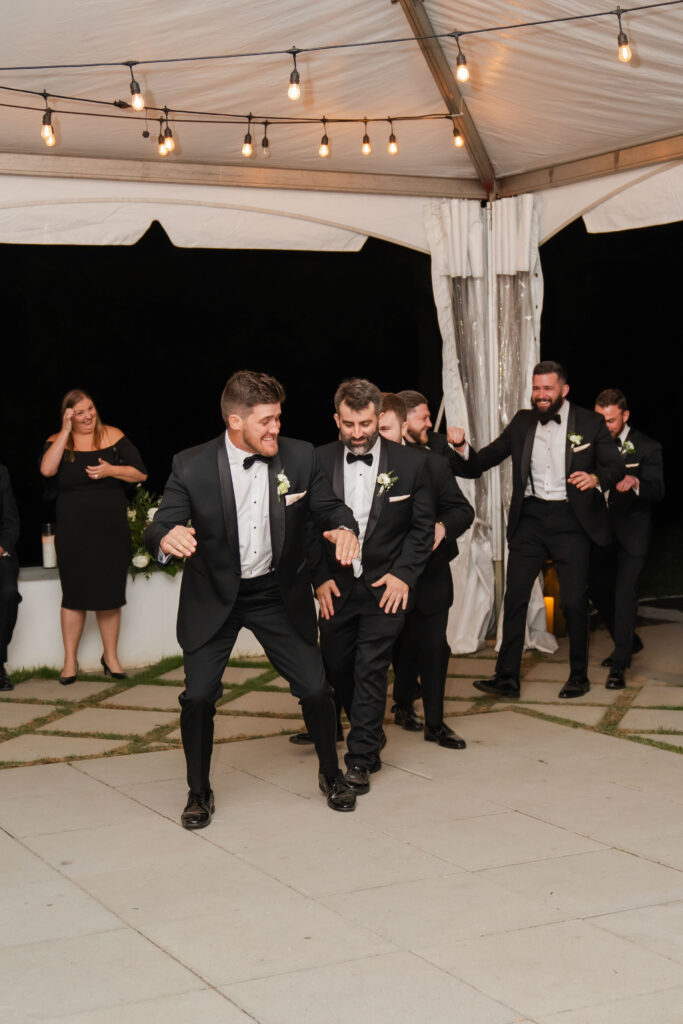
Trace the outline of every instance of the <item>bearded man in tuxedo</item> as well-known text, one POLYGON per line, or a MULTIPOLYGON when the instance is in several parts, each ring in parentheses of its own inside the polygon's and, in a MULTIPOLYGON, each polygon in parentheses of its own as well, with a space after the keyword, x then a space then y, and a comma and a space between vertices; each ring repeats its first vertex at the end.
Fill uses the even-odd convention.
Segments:
POLYGON ((404 622, 405 614, 414 601, 414 589, 431 551, 434 537, 434 517, 429 476, 423 454, 380 437, 377 425, 382 395, 377 387, 365 379, 343 381, 335 395, 335 419, 340 439, 315 450, 320 465, 336 495, 350 507, 360 527, 361 554, 349 567, 333 561, 321 542, 319 530, 312 532, 310 550, 311 574, 320 608, 320 642, 324 663, 339 706, 345 709, 352 725, 347 738, 346 781, 359 794, 369 791, 369 775, 381 768, 380 751, 385 741, 382 726, 386 704, 387 673, 394 644, 404 622))
POLYGON ((509 553, 504 608, 503 635, 494 677, 473 682, 477 689, 492 696, 519 698, 520 692, 519 678, 528 604, 534 582, 548 557, 552 559, 559 578, 561 605, 567 620, 570 645, 570 674, 558 697, 575 699, 591 689, 587 674, 589 627, 587 592, 590 543, 603 546, 610 542, 611 534, 603 493, 614 487, 624 474, 623 464, 601 416, 566 401, 569 390, 565 368, 555 361, 542 361, 533 369, 530 410, 520 410, 498 438, 477 453, 483 471, 512 456, 513 490, 508 519, 509 553))
POLYGON ((602 416, 619 453, 626 474, 606 496, 609 516, 613 532, 613 542, 607 547, 594 546, 591 555, 589 594, 605 623, 614 641, 614 651, 602 664, 609 667, 606 689, 622 689, 625 685, 625 670, 630 667, 632 654, 642 649, 642 641, 634 633, 638 599, 638 581, 646 559, 651 531, 652 504, 664 498, 664 483, 661 445, 630 425, 630 413, 625 396, 618 389, 608 389, 601 392, 595 400, 595 412, 602 416))
POLYGON ((210 779, 215 704, 222 694, 222 675, 241 627, 251 629, 274 667, 289 683, 292 694, 298 698, 319 759, 319 786, 332 810, 353 811, 356 797, 339 772, 335 741, 336 718, 331 689, 326 679, 318 647, 315 611, 306 558, 307 524, 310 513, 327 527, 320 544, 329 543, 332 561, 348 567, 359 552, 358 527, 351 511, 333 494, 309 443, 279 436, 284 389, 272 376, 241 370, 227 380, 220 407, 227 430, 217 438, 177 454, 157 514, 145 533, 151 553, 162 560, 185 558, 176 632, 184 655, 185 689, 180 696, 182 740, 186 758, 189 795, 180 823, 192 830, 209 825, 215 804, 210 779))

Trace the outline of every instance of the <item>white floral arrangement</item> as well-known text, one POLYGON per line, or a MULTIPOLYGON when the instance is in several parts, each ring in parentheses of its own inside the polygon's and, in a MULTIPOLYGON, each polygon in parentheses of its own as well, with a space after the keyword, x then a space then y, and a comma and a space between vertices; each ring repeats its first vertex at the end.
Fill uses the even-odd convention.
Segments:
POLYGON ((620 448, 620 452, 624 455, 629 456, 635 453, 635 447, 632 442, 627 439, 620 448))
POLYGON ((129 574, 134 577, 142 573, 148 577, 153 573, 160 572, 173 576, 182 568, 182 561, 173 558, 167 565, 161 565, 153 559, 147 550, 144 540, 144 534, 147 527, 153 520, 159 508, 160 497, 152 493, 142 486, 138 484, 128 505, 127 516, 130 532, 130 551, 129 574))
POLYGON ((392 488, 399 478, 392 470, 387 471, 389 472, 381 473, 377 476, 378 492, 378 496, 382 497, 384 494, 392 488))
POLYGON ((584 440, 582 435, 576 433, 572 433, 568 435, 568 439, 573 450, 582 445, 584 440))
POLYGON ((278 501, 280 501, 281 497, 287 494, 290 489, 290 482, 284 471, 282 471, 276 475, 277 485, 277 491, 278 501))

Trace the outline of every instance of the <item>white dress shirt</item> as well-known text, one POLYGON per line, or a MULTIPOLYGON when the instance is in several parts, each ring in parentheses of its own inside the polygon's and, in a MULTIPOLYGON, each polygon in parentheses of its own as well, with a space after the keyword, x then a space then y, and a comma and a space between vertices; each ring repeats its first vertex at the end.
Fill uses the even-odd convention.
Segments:
MULTIPOLYGON (((359 527, 359 541, 362 548, 376 486, 379 462, 380 437, 376 442, 367 454, 372 456, 372 465, 367 465, 361 461, 348 463, 346 457, 348 450, 345 445, 343 456, 344 462, 344 502, 352 511, 359 527)), ((362 554, 352 562, 354 577, 360 577, 362 573, 362 554)))
POLYGON ((564 401, 559 411, 561 421, 558 425, 553 419, 544 425, 539 421, 536 428, 532 451, 529 478, 526 485, 525 496, 533 496, 548 501, 561 501, 567 499, 566 475, 566 450, 569 403, 564 401))
POLYGON ((253 578, 267 574, 272 569, 272 547, 269 516, 269 491, 268 464, 256 460, 249 469, 244 469, 243 462, 251 454, 235 446, 230 440, 226 430, 225 440, 233 486, 237 517, 241 572, 241 578, 253 578))

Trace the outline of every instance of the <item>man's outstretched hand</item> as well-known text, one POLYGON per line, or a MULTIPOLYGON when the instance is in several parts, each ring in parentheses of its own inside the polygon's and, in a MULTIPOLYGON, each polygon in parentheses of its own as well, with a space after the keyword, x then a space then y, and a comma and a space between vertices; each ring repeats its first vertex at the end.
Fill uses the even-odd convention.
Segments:
POLYGON ((194 528, 177 525, 170 530, 160 541, 160 549, 166 555, 172 555, 178 558, 182 558, 191 557, 196 550, 197 546, 194 528))
POLYGON ((373 588, 385 585, 385 590, 379 604, 380 608, 384 608, 385 613, 389 614, 397 612, 401 607, 404 611, 406 610, 410 592, 409 587, 404 581, 390 573, 387 573, 378 580, 371 584, 373 588))
POLYGON ((350 565, 354 558, 358 557, 360 553, 360 544, 358 538, 351 530, 341 529, 327 530, 323 534, 324 538, 335 545, 335 558, 343 565, 350 565))

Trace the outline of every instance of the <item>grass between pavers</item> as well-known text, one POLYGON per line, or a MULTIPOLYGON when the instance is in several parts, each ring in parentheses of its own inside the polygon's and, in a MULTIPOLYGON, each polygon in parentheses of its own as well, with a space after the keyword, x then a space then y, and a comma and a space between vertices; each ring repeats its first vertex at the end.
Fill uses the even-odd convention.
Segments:
MULTIPOLYGON (((178 727, 177 721, 157 726, 144 735, 126 735, 105 732, 69 733, 67 723, 71 713, 100 705, 103 700, 115 695, 120 697, 128 690, 142 684, 164 687, 181 685, 181 680, 166 680, 159 677, 182 665, 182 656, 172 656, 137 671, 123 681, 111 681, 100 673, 79 673, 79 681, 112 683, 106 689, 76 701, 67 701, 56 698, 21 698, 21 704, 49 704, 56 709, 16 728, 0 728, 0 759, 4 741, 27 734, 34 734, 39 726, 63 720, 66 729, 37 735, 71 738, 89 738, 121 740, 121 746, 103 753, 49 757, 28 762, 0 761, 0 769, 34 764, 57 763, 181 748, 181 740, 168 738, 178 727)), ((610 705, 605 706, 600 700, 582 702, 582 706, 604 707, 605 713, 595 726, 562 717, 565 701, 549 702, 543 711, 526 706, 523 701, 518 704, 484 695, 446 698, 451 709, 460 701, 472 705, 452 717, 468 717, 508 710, 575 729, 580 729, 626 739, 683 755, 683 749, 666 742, 666 735, 681 735, 674 730, 664 728, 646 730, 663 738, 659 741, 619 727, 637 695, 643 688, 643 684, 627 686, 610 705)), ((300 719, 280 712, 227 710, 227 706, 242 695, 253 691, 284 692, 279 688, 269 685, 279 673, 265 660, 235 659, 230 661, 230 667, 254 669, 254 676, 240 684, 230 684, 216 706, 232 718, 251 717, 279 719, 284 727, 277 734, 284 736, 301 729, 300 719)), ((60 671, 43 667, 12 672, 13 681, 18 684, 27 679, 57 680, 60 671)), ((525 667, 558 661, 557 656, 531 652, 525 655, 525 667)), ((461 659, 494 660, 494 653, 487 648, 472 655, 458 655, 461 659)), ((169 711, 167 707, 139 707, 122 704, 116 710, 169 711)), ((262 739, 262 735, 215 740, 217 744, 262 739)), ((460 672, 450 678, 471 678, 472 673, 460 672)), ((673 710, 670 706, 652 706, 656 709, 673 710)), ((16 703, 0 696, 0 703, 16 703)))

